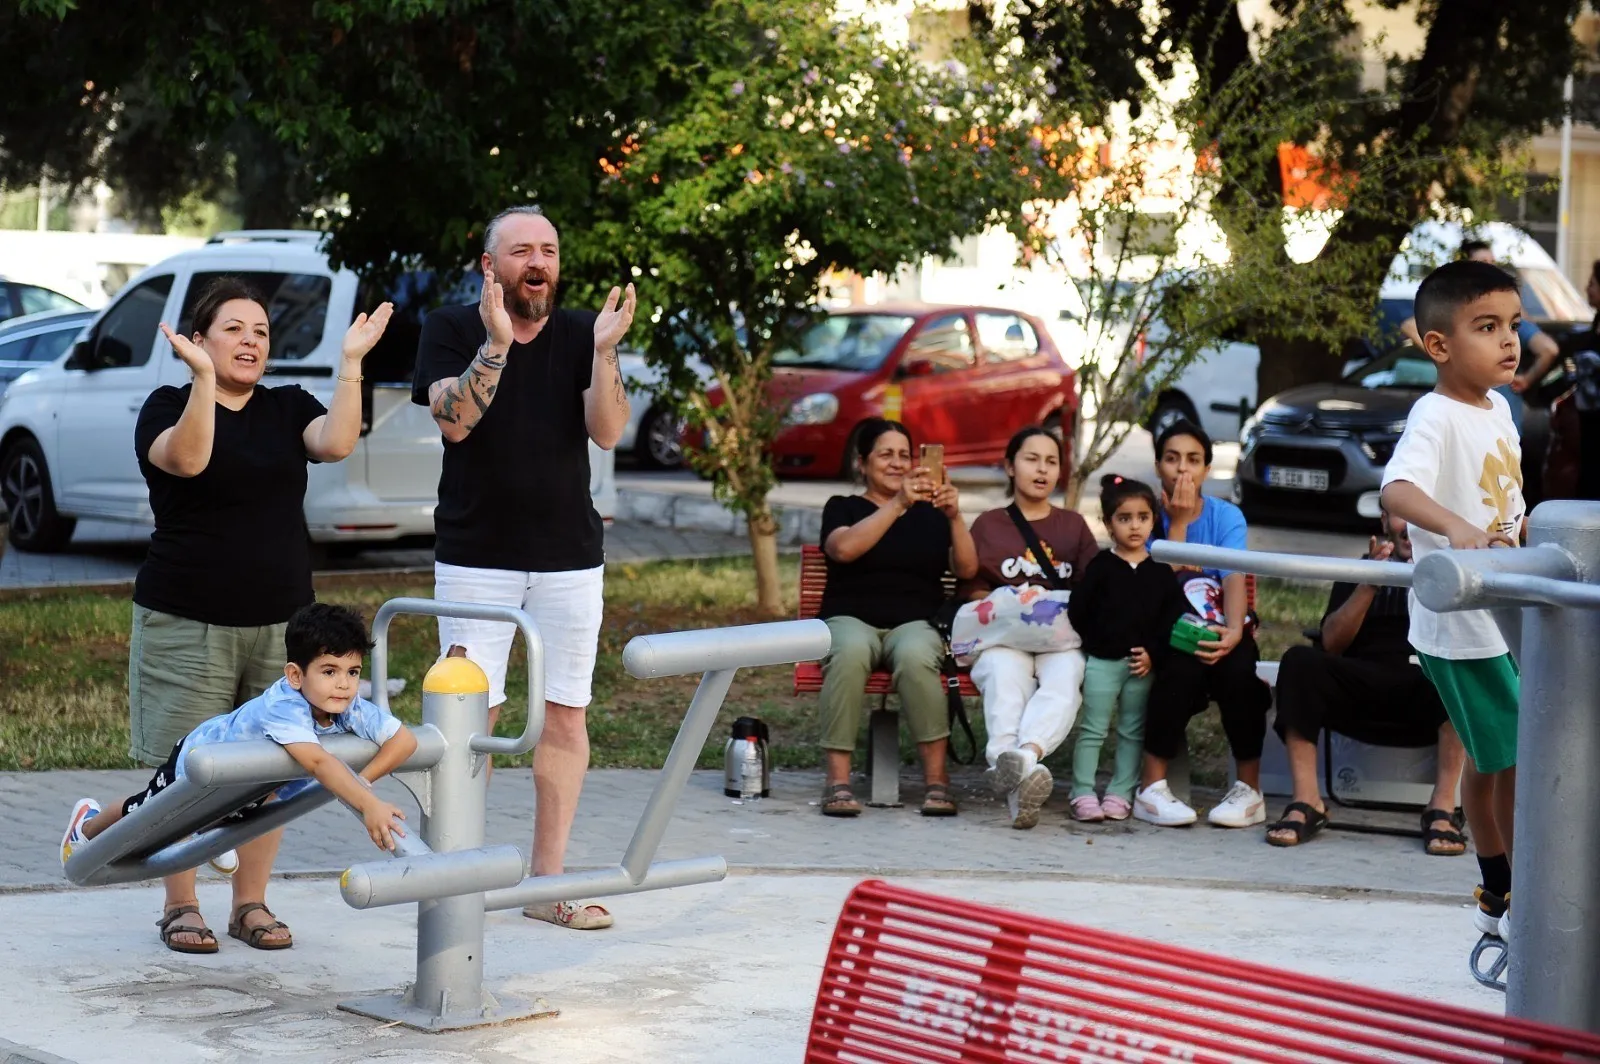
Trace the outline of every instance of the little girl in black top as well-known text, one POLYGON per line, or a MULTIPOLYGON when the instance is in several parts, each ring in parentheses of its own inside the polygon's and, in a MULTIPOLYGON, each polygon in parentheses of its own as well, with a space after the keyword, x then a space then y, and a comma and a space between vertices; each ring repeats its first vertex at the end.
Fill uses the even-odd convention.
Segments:
POLYGON ((1141 482, 1110 474, 1102 479, 1101 502, 1103 518, 1114 544, 1091 559, 1069 601, 1068 614, 1087 656, 1079 737, 1073 756, 1074 782, 1070 797, 1074 816, 1080 821, 1123 820, 1130 815, 1140 768, 1146 702, 1155 671, 1166 651, 1172 626, 1189 608, 1172 568, 1151 558, 1147 546, 1158 508, 1153 489, 1141 482), (1119 704, 1114 772, 1102 802, 1095 794, 1096 773, 1102 745, 1119 704))

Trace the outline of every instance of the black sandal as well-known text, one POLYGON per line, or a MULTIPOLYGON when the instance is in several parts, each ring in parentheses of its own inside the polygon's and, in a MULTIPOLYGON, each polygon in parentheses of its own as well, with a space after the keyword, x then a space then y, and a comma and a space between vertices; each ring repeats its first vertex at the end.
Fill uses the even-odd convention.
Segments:
POLYGON ((163 916, 157 923, 162 943, 171 951, 186 954, 216 954, 219 947, 214 932, 203 924, 203 918, 197 905, 188 903, 165 911, 163 916), (179 918, 189 914, 201 916, 202 926, 198 927, 173 926, 179 918), (197 943, 172 942, 173 936, 186 933, 199 936, 201 941, 197 943))
POLYGON ((1462 830, 1464 822, 1459 813, 1454 813, 1435 808, 1423 811, 1420 815, 1422 838, 1425 852, 1431 856, 1460 856, 1466 853, 1467 838, 1462 830), (1432 826, 1438 820, 1445 820, 1453 825, 1453 829, 1437 829, 1432 826), (1436 849, 1436 843, 1451 846, 1459 846, 1461 849, 1436 849))
POLYGON ((952 817, 957 815, 958 811, 956 804, 950 796, 946 785, 931 785, 926 788, 923 802, 920 808, 920 814, 925 817, 952 817))
POLYGON ((821 811, 824 816, 847 818, 859 816, 862 811, 862 807, 855 797, 848 783, 825 785, 821 803, 821 811))
POLYGON ((1329 818, 1325 810, 1319 810, 1307 803, 1295 801, 1288 804, 1285 809, 1284 817, 1267 827, 1266 841, 1271 845, 1281 847, 1297 846, 1309 841, 1322 831, 1329 824, 1329 818), (1273 837, 1272 833, 1278 831, 1291 831, 1295 837, 1293 842, 1273 837), (1300 821, 1287 819, 1288 815, 1294 812, 1300 812, 1305 819, 1300 821))

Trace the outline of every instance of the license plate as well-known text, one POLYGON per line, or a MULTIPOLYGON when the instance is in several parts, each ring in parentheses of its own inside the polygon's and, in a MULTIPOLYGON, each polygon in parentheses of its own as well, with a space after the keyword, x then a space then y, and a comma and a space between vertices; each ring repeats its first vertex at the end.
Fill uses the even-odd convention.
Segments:
POLYGON ((1304 469, 1284 467, 1270 467, 1264 470, 1264 481, 1272 487, 1314 491, 1327 491, 1329 487, 1329 473, 1324 470, 1304 469))

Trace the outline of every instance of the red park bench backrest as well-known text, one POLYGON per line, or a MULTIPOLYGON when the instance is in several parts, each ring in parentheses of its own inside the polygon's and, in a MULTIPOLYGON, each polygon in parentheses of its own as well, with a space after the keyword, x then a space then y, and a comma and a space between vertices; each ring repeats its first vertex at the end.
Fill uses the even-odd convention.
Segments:
MULTIPOLYGON (((807 1064, 1040 1064, 1064 1061, 1187 1061, 1203 1064, 1364 1064, 1368 1062, 1600 1062, 1600 1037, 1393 994, 906 889, 872 879, 858 885, 845 903, 827 958, 804 1059, 807 1064)), ((1455 977, 1469 978, 1464 954, 1455 977)))

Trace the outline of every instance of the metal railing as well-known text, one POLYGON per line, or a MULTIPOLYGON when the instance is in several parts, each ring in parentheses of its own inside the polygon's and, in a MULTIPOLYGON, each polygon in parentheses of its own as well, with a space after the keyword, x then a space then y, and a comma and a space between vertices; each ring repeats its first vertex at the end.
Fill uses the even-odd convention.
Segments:
POLYGON ((1600 777, 1600 585, 1600 504, 1564 501, 1541 504, 1528 519, 1529 547, 1434 552, 1415 565, 1249 552, 1167 542, 1151 545, 1157 560, 1289 578, 1410 586, 1419 603, 1436 612, 1484 609, 1495 618, 1521 671, 1517 752, 1519 783, 1514 822, 1512 940, 1508 945, 1507 1008, 1512 1015, 1600 1034, 1600 846, 1600 807, 1593 790, 1600 777))

